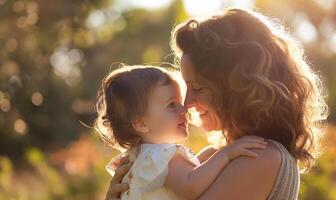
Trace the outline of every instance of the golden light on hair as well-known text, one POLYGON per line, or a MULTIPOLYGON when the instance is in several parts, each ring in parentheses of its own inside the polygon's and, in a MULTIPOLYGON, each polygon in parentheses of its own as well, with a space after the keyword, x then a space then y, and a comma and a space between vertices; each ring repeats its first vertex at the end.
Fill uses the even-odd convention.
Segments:
POLYGON ((210 88, 213 94, 214 105, 225 127, 228 139, 235 139, 247 135, 253 135, 276 140, 286 147, 289 152, 302 164, 302 168, 309 169, 316 159, 320 151, 320 140, 324 133, 323 126, 328 114, 328 109, 324 99, 322 83, 318 73, 313 70, 312 66, 307 62, 301 45, 287 33, 287 31, 278 21, 265 16, 260 13, 234 8, 228 8, 222 13, 203 20, 192 19, 177 26, 172 33, 171 45, 177 58, 180 58, 182 54, 186 54, 191 58, 197 81, 201 84, 210 88))

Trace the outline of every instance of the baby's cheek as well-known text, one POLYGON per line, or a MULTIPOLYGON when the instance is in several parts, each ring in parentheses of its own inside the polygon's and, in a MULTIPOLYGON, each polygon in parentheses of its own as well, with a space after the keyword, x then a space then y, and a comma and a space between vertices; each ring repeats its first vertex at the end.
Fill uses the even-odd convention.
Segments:
POLYGON ((170 112, 167 116, 167 122, 168 120, 173 127, 175 124, 175 127, 178 123, 180 118, 178 114, 173 112, 171 114, 170 112))
MULTIPOLYGON (((162 130, 164 126, 164 128, 167 129, 165 130, 170 129, 175 126, 176 126, 176 118, 172 115, 168 113, 169 114, 164 114, 161 119, 162 119, 160 125, 160 127, 159 128, 163 131, 168 132, 164 130, 162 130)), ((172 130, 168 130, 170 131, 172 130)))

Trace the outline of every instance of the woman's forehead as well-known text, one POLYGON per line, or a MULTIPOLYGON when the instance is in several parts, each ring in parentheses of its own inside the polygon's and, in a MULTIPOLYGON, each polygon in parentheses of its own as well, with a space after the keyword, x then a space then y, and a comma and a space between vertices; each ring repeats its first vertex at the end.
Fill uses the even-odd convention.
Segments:
POLYGON ((185 54, 183 54, 181 58, 181 71, 184 79, 186 83, 191 82, 195 82, 195 76, 193 68, 192 63, 189 56, 185 54))

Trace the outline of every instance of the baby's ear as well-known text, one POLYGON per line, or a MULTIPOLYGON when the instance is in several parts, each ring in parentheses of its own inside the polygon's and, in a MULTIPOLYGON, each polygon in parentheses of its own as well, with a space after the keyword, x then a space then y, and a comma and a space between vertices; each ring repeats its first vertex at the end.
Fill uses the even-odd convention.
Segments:
POLYGON ((146 121, 146 120, 141 117, 137 117, 136 119, 132 121, 132 125, 135 130, 140 133, 148 133, 149 131, 149 127, 146 121))

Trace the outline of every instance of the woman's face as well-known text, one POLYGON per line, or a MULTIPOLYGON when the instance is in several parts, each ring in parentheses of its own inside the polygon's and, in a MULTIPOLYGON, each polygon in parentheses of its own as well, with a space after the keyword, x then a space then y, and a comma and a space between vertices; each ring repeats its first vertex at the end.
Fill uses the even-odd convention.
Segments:
POLYGON ((197 82, 195 78, 195 74, 193 66, 189 56, 183 53, 181 60, 181 68, 182 74, 187 86, 187 91, 184 104, 187 108, 195 107, 196 111, 200 113, 200 118, 202 121, 202 127, 205 131, 209 131, 222 130, 222 126, 221 121, 218 115, 213 107, 211 103, 212 101, 212 97, 211 92, 209 88, 204 86, 197 82))

